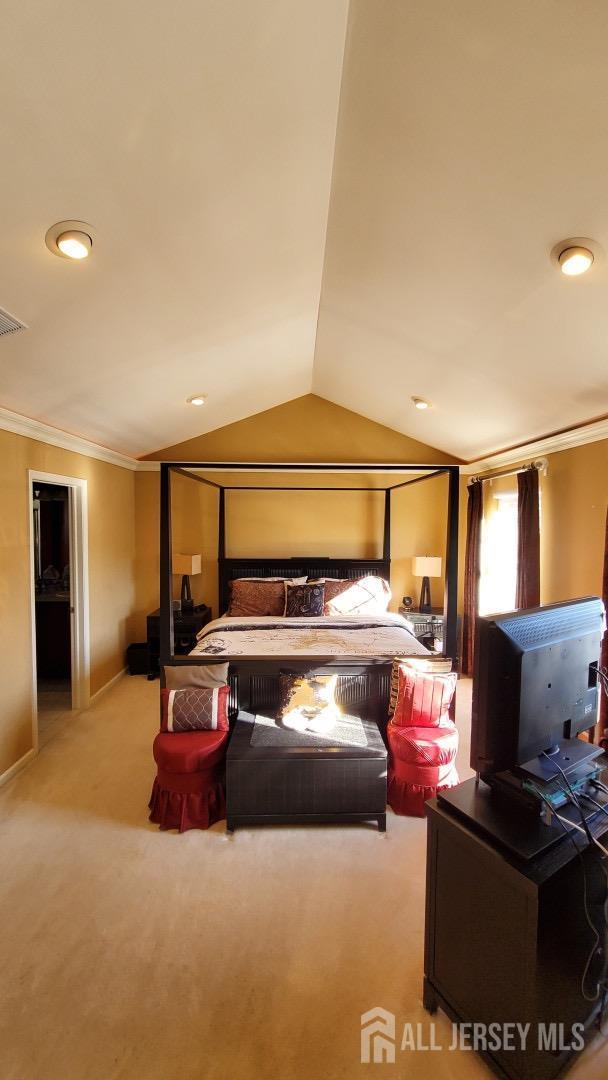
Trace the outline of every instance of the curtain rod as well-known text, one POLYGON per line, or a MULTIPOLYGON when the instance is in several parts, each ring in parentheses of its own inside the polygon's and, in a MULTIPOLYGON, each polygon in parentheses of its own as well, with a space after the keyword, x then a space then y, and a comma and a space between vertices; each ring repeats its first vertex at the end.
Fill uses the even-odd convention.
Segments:
POLYGON ((540 458, 515 468, 496 469, 485 473, 476 475, 471 477, 471 483, 477 481, 491 480, 496 478, 515 475, 530 469, 535 469, 540 472, 547 472, 548 463, 546 458, 540 458))

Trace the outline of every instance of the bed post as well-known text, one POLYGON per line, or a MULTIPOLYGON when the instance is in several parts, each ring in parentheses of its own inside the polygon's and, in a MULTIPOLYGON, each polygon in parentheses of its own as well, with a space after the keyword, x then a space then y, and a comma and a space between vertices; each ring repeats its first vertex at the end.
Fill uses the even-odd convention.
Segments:
POLYGON ((227 607, 227 590, 225 560, 225 491, 223 487, 219 489, 218 524, 218 602, 219 608, 218 615, 223 614, 227 607))
POLYGON ((444 654, 454 660, 454 668, 457 669, 459 664, 457 632, 458 563, 459 501, 459 466, 448 466, 448 473, 449 482, 446 551, 446 566, 444 608, 444 654))
POLYGON ((387 572, 389 568, 391 548, 391 490, 389 487, 385 492, 384 519, 383 546, 383 558, 387 564, 387 572))
POLYGON ((224 488, 221 488, 219 492, 218 534, 218 562, 224 560, 225 556, 225 493, 224 488))
POLYGON ((160 662, 162 666, 170 661, 174 652, 174 637, 172 599, 172 564, 171 541, 171 508, 170 467, 167 463, 161 462, 160 491, 161 512, 160 519, 160 662))

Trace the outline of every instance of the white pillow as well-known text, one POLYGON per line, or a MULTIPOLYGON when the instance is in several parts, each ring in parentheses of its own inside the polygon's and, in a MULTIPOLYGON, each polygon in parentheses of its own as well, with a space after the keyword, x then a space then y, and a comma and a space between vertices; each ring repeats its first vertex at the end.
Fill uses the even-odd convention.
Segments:
POLYGON ((325 608, 327 614, 334 615, 378 615, 386 613, 391 597, 390 585, 383 578, 373 575, 369 575, 354 581, 349 587, 327 602, 325 608))

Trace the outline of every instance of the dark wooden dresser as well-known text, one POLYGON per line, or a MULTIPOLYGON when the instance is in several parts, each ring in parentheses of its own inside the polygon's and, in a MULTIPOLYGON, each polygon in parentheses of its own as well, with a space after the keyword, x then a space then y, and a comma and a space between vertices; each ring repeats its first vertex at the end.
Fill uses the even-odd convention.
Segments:
MULTIPOLYGON (((454 1022, 465 1024, 531 1024, 523 1052, 519 1046, 499 1048, 483 1055, 495 1074, 513 1080, 549 1080, 559 1073, 583 1040, 583 1026, 591 1035, 602 1001, 585 1001, 581 984, 594 939, 585 919, 582 864, 586 870, 588 911, 601 932, 606 933, 603 906, 606 895, 606 879, 600 865, 600 852, 579 833, 574 833, 581 855, 565 835, 541 855, 533 857, 539 838, 535 833, 544 827, 538 818, 493 800, 488 786, 473 779, 427 802, 428 824, 424 1005, 431 1014, 440 1006, 454 1022)), ((601 972, 602 962, 599 956, 587 972, 586 991, 589 995, 601 972)), ((599 812, 591 825, 596 837, 608 836, 608 817, 599 812)))

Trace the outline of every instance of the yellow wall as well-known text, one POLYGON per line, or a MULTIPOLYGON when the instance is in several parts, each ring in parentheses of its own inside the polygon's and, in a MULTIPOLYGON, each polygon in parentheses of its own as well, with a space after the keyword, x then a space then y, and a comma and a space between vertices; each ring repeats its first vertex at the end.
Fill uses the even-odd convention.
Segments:
MULTIPOLYGON (((392 495, 391 586, 393 594, 392 609, 397 609, 404 595, 411 595, 417 608, 422 583, 420 578, 414 578, 412 574, 412 557, 417 556, 439 556, 442 560, 442 570, 445 574, 445 560, 447 533, 447 517, 448 481, 445 475, 404 487, 392 495)), ((444 600, 444 577, 430 579, 432 607, 442 607, 444 600)))
POLYGON ((251 462, 309 462, 424 463, 459 463, 457 459, 324 399, 310 394, 182 443, 162 449, 147 457, 152 460, 251 462))
POLYGON ((2 706, 0 710, 0 775, 32 747, 32 653, 30 619, 30 574, 27 470, 32 469, 88 480, 88 498, 91 694, 95 693, 123 668, 126 644, 132 639, 130 618, 134 603, 135 532, 134 523, 134 472, 0 430, 0 483, 2 510, 0 521, 0 681, 2 685, 2 706))
MULTIPOLYGON (((546 604, 587 595, 601 595, 603 570, 604 538, 608 500, 608 441, 604 440, 547 455, 548 471, 540 476, 541 508, 541 603, 546 604)), ((459 600, 462 606, 462 582, 464 570, 464 546, 466 531, 466 485, 469 478, 462 478, 460 583, 459 600)), ((517 490, 516 476, 494 481, 491 489, 488 481, 486 496, 501 490, 517 490)))
MULTIPOLYGON (((308 395, 150 456, 154 459, 184 461, 342 462, 425 464, 455 463, 454 458, 316 396, 308 395)), ((383 494, 366 492, 245 492, 226 493, 227 556, 314 555, 340 557, 378 557, 382 554, 383 494)), ((443 478, 406 487, 392 496, 393 609, 405 593, 418 597, 421 582, 411 576, 411 556, 418 554, 445 555, 447 485, 443 478)), ((195 599, 205 599, 217 616, 217 498, 211 489, 176 475, 172 484, 174 551, 203 552, 203 576, 191 580, 195 599)), ((158 606, 158 475, 142 473, 136 475, 136 514, 139 558, 137 569, 137 623, 140 634, 145 628, 145 613, 158 606)), ((442 604, 442 581, 432 582, 434 604, 442 604)), ((266 483, 276 482, 276 476, 265 475, 266 483)), ((174 595, 179 595, 179 579, 175 579, 174 595)))
POLYGON ((548 456, 548 474, 541 478, 541 598, 544 603, 586 595, 601 595, 606 514, 608 499, 608 441, 604 440, 548 456))

